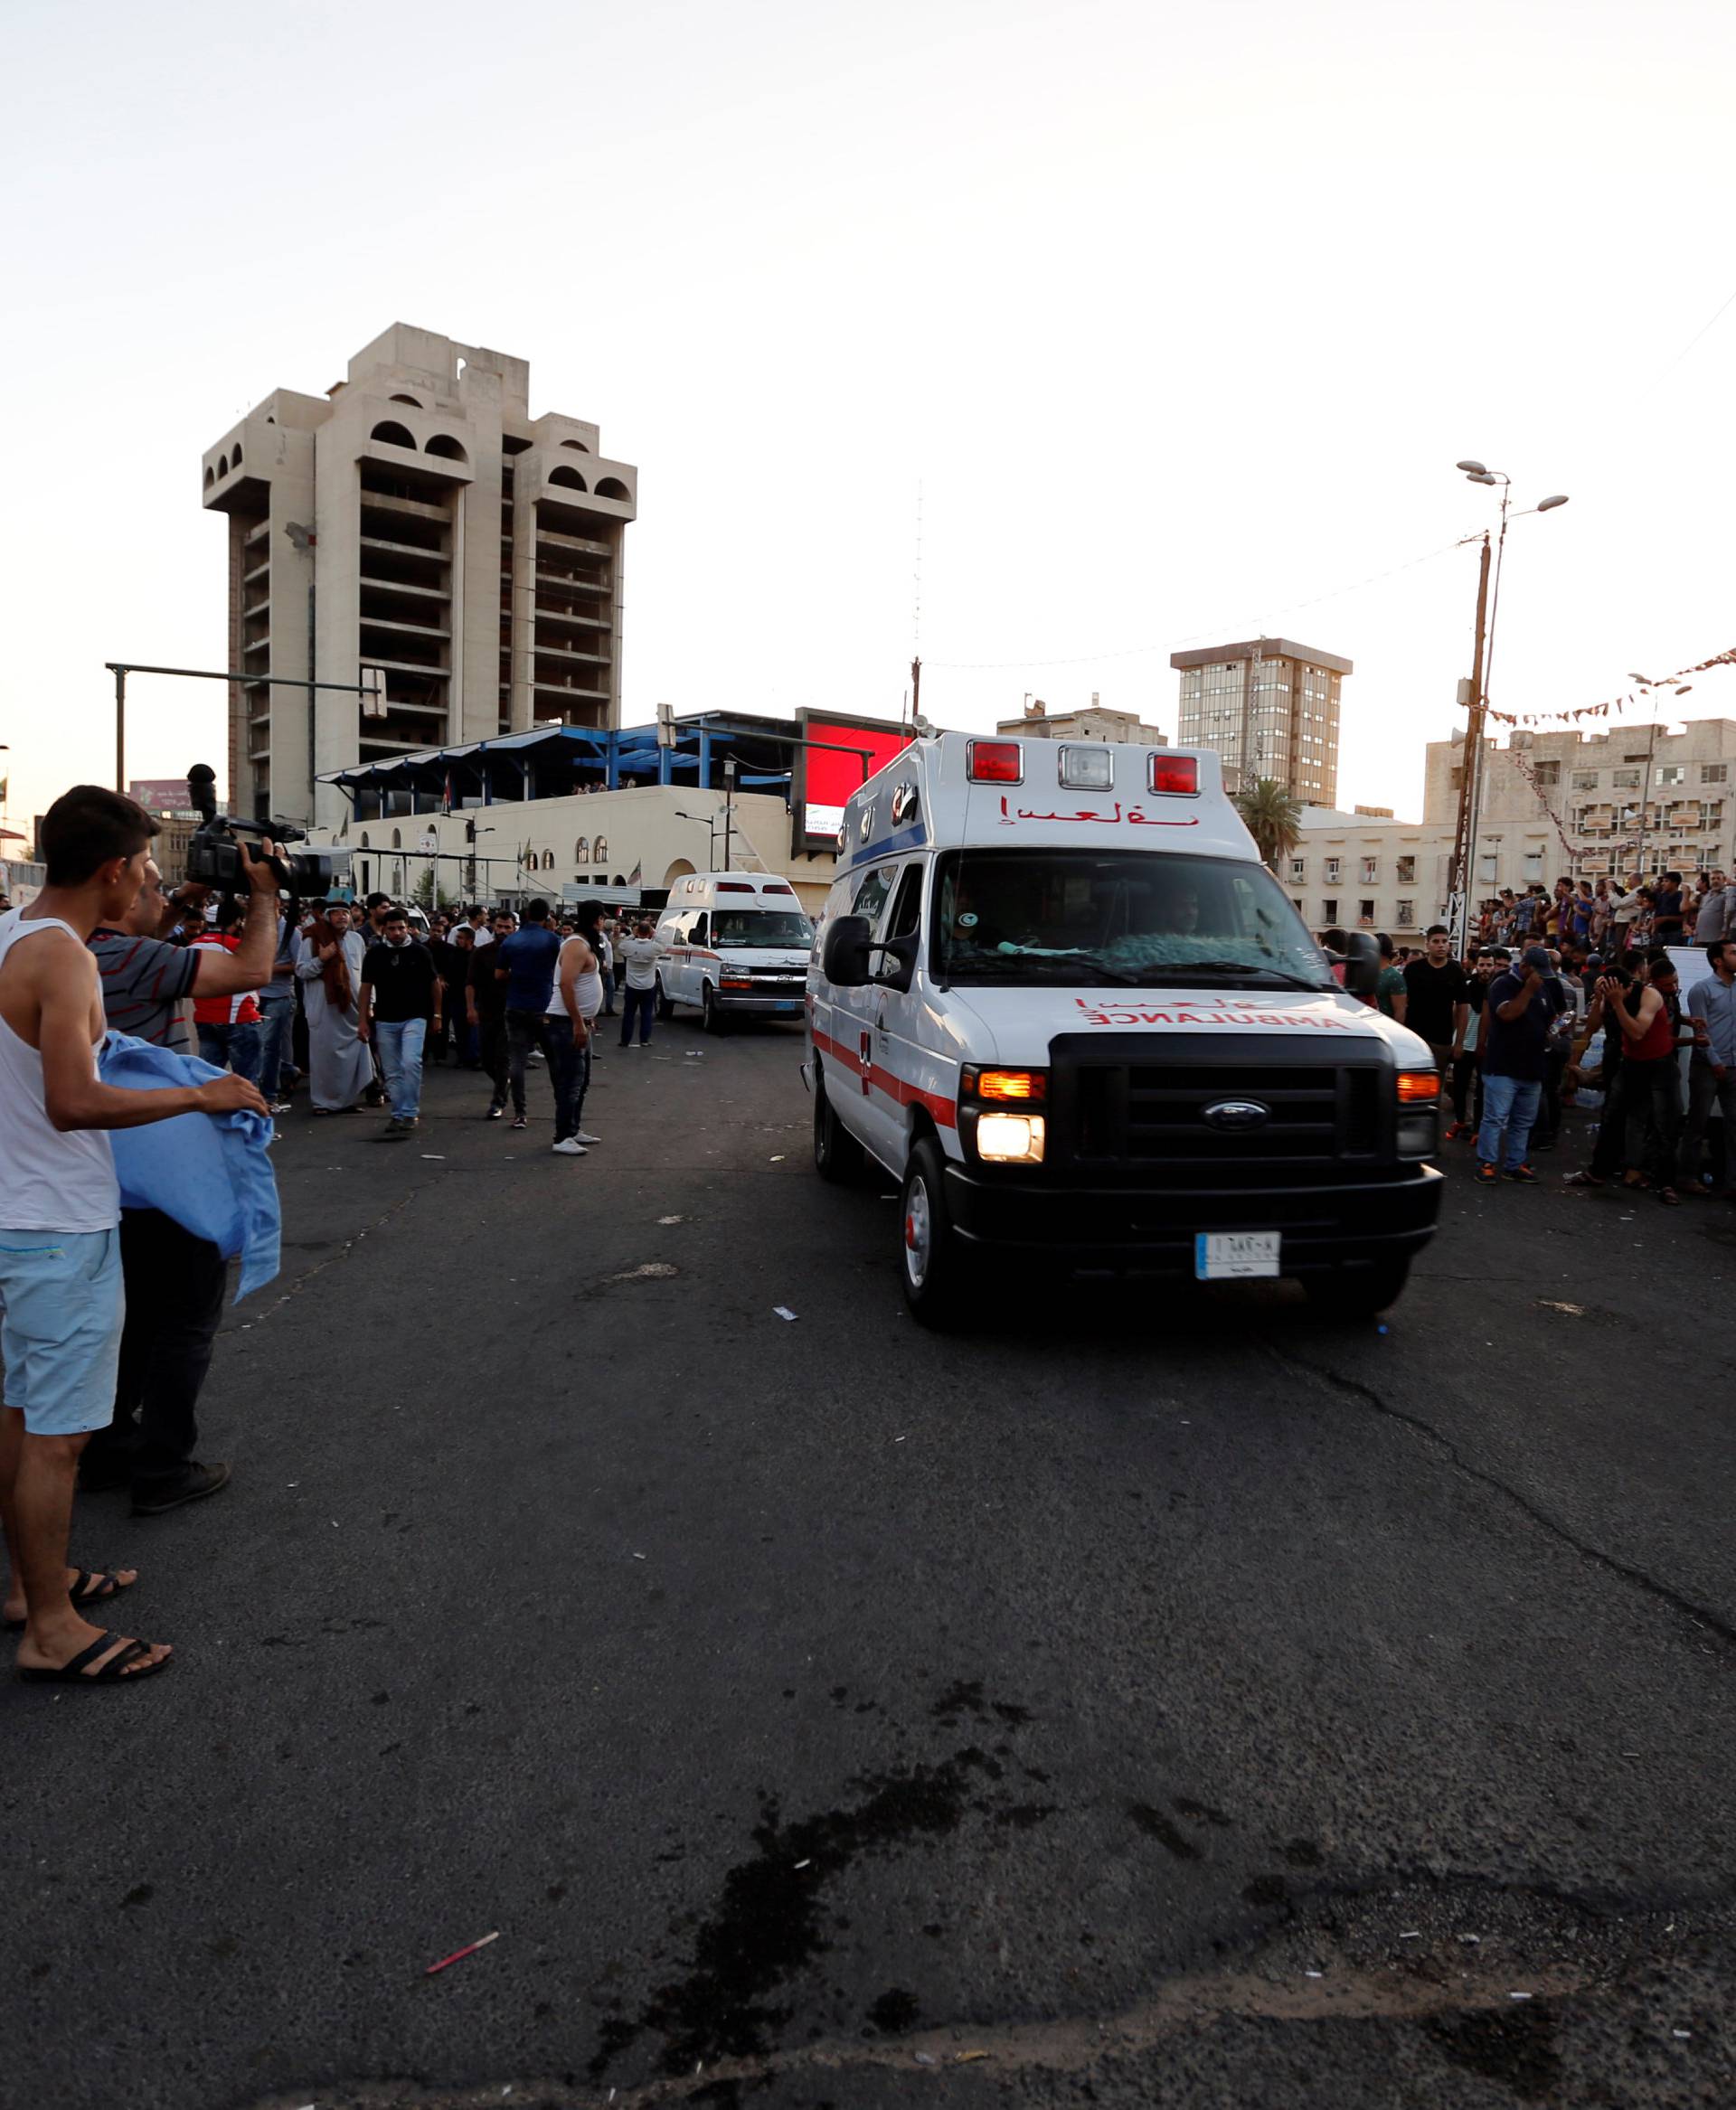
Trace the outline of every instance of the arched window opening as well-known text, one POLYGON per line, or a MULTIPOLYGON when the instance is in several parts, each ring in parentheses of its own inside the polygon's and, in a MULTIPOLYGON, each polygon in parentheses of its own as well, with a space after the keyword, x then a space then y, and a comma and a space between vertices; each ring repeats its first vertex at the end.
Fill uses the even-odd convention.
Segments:
POLYGON ((562 465, 551 472, 547 479, 550 485, 571 488, 583 493, 588 489, 584 479, 576 470, 568 466, 562 465))
POLYGON ((212 487, 215 480, 215 472, 211 466, 207 466, 203 474, 203 485, 207 488, 212 487))
POLYGON ((600 835, 595 839, 593 849, 593 862, 599 867, 605 865, 608 860, 608 843, 606 838, 600 835))
POLYGON ((620 479, 611 476, 601 479, 595 487, 595 495, 624 502, 630 502, 630 494, 627 486, 620 479))
POLYGON ((394 828, 392 834, 392 848, 395 851, 402 848, 401 831, 394 828))
POLYGON ((569 438, 559 442, 561 447, 580 453, 587 453, 590 451, 585 443, 576 438, 569 438))
POLYGON ((588 839, 581 837, 576 841, 574 854, 575 864, 581 868, 588 866, 590 860, 590 848, 588 839))
POLYGON ((389 400, 392 401, 420 409, 425 408, 419 399, 408 393, 394 393, 389 400))
POLYGON ((428 441, 425 450, 429 455, 457 460, 461 463, 467 462, 467 456, 464 447, 456 438, 445 434, 437 434, 428 441))
POLYGON ((241 446, 238 443, 233 449, 231 457, 231 468, 240 466, 243 459, 241 446))
POLYGON ((228 455, 224 454, 220 457, 217 472, 220 478, 226 477, 229 473, 230 466, 228 455))
POLYGON ((374 440, 413 448, 416 443, 410 432, 402 425, 395 421, 385 420, 373 428, 370 437, 374 440))

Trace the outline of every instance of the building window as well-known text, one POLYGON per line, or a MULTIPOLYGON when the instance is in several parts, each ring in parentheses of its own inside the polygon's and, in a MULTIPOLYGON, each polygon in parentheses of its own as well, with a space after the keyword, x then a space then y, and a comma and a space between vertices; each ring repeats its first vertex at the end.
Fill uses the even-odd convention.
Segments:
POLYGON ((1571 787, 1576 791, 1594 790, 1598 787, 1599 773, 1595 770, 1574 771, 1571 777, 1571 787))
POLYGON ((1336 898, 1323 898, 1323 920, 1328 925, 1335 924, 1337 918, 1338 904, 1336 898))
POLYGON ((1559 760, 1540 760, 1535 764, 1533 774, 1537 786, 1556 786, 1560 783, 1561 767, 1559 760))
POLYGON ((1364 925, 1372 925, 1374 919, 1375 905, 1373 899, 1362 899, 1359 903, 1359 923, 1364 925))
POLYGON ((1400 884, 1413 884, 1416 877, 1416 859, 1414 854, 1398 856, 1397 863, 1397 874, 1400 884))
POLYGON ((1327 857, 1326 861, 1325 876, 1327 883, 1335 883, 1341 879, 1341 860, 1336 857, 1327 857))
POLYGON ((1361 862, 1361 875, 1363 883, 1369 884, 1378 883, 1378 860, 1371 857, 1363 857, 1361 862))
POLYGON ((1727 781, 1728 764, 1724 762, 1703 763, 1700 767, 1700 781, 1703 784, 1722 784, 1727 781))
POLYGON ((1291 858, 1289 867, 1290 877, 1295 881, 1306 880, 1306 860, 1301 858, 1291 858))
POLYGON ((1414 927, 1414 900, 1408 899, 1400 899, 1396 905, 1396 918, 1398 926, 1407 928, 1414 927))
POLYGON ((1301 897, 1293 898, 1293 905, 1298 915, 1302 915, 1304 911, 1304 904, 1301 897))
POLYGON ((1612 773, 1612 786, 1617 788, 1638 788, 1641 780, 1640 772, 1633 769, 1618 769, 1612 773))
POLYGON ((577 840, 574 852, 574 861, 576 865, 581 868, 588 867, 590 861, 590 848, 588 839, 580 837, 577 840))
POLYGON ((599 867, 606 865, 608 859, 608 845, 606 838, 600 835, 594 840, 592 855, 594 863, 599 867))
POLYGON ((1527 882, 1542 880, 1543 874, 1543 853, 1540 849, 1524 852, 1524 876, 1527 882))
POLYGON ((1686 777, 1686 765, 1660 765, 1656 769, 1656 781, 1659 786, 1684 784, 1686 777))

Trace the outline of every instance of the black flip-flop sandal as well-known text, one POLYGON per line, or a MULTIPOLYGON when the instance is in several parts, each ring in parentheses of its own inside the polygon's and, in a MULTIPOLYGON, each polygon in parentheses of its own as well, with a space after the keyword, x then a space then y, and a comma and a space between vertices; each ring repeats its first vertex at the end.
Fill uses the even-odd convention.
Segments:
POLYGON ((133 1672, 127 1667, 149 1653, 150 1644, 133 1638, 116 1650, 117 1636, 104 1632, 98 1640, 58 1669, 19 1667, 18 1675, 23 1681, 99 1685, 142 1681, 167 1668, 173 1661, 172 1653, 133 1672), (116 1652, 98 1671, 89 1672, 84 1668, 111 1648, 116 1652))
MULTIPOLYGON (((80 1609, 107 1601, 134 1585, 121 1584, 112 1572, 77 1569, 73 1582, 69 1585, 69 1597, 74 1607, 80 1609), (91 1587, 93 1584, 103 1587, 91 1587)), ((24 1632, 27 1621, 20 1619, 4 1621, 7 1632, 24 1632)))

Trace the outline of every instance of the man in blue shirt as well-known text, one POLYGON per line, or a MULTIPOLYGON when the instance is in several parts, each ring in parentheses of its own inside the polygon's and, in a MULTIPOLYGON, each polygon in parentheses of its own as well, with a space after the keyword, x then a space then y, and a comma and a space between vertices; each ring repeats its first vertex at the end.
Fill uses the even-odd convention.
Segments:
POLYGON ((1723 1118, 1725 1194, 1736 1201, 1736 940, 1719 940, 1705 947, 1711 975, 1690 988, 1685 1007, 1694 1027, 1694 1044, 1690 1064, 1688 1107, 1681 1164, 1681 1192, 1693 1196, 1703 1193, 1699 1180, 1702 1144, 1714 1100, 1723 1118))
POLYGON ((1538 1116, 1552 1022, 1569 1001, 1543 946, 1528 947, 1519 969, 1509 968, 1490 985, 1484 1007, 1481 1053, 1485 1082, 1484 1111, 1478 1135, 1478 1183, 1494 1185, 1503 1173, 1516 1183, 1535 1184, 1538 1177, 1526 1160, 1532 1129, 1538 1116))
POLYGON ((542 1050, 553 1084, 560 1067, 548 1033, 547 1021, 561 940, 550 923, 550 904, 539 899, 527 907, 521 928, 491 949, 489 955, 497 981, 505 984, 505 1026, 508 1058, 508 1080, 514 1108, 513 1129, 526 1129, 525 1069, 533 1046, 542 1050))

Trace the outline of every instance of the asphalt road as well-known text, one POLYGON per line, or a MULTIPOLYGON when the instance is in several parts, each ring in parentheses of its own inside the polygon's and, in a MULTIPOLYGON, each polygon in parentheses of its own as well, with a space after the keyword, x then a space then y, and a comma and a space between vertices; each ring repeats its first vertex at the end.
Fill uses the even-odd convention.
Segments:
POLYGON ((543 1079, 531 1135, 483 1122, 476 1080, 435 1073, 420 1137, 381 1147, 374 1118, 285 1122, 283 1278, 231 1314, 208 1393, 206 1455, 235 1462, 229 1492, 170 1518, 133 1522, 115 1496, 80 1505, 76 1557, 140 1567, 127 1627, 177 1644, 175 1672, 132 1691, 0 1687, 0 2099, 9 2110, 218 2110, 704 2102, 806 2110, 1070 2104, 1271 2106, 1726 2105, 1736 2100, 1731 1349, 1736 1214, 1711 1202, 1673 1212, 1561 1191, 1477 1192, 1457 1168, 1442 1229, 1387 1328, 1322 1326, 1279 1297, 1008 1290, 973 1333, 937 1339, 903 1315, 885 1182, 841 1194, 814 1178, 797 1041, 781 1028, 708 1043, 680 1021, 649 1053, 608 1051, 588 1118, 608 1140, 582 1162, 552 1157, 543 1079), (499 1940, 432 1978, 428 1964, 495 1929, 499 1940))

